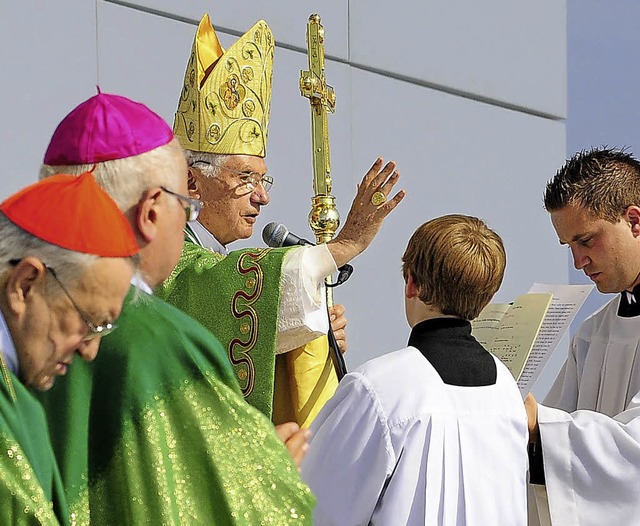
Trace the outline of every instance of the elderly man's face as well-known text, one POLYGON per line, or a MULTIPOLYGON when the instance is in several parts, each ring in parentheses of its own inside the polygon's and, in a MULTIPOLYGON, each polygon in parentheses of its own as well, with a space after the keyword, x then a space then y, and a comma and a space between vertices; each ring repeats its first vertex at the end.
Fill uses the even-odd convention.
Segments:
MULTIPOLYGON (((148 277, 151 287, 156 287, 167 278, 179 260, 184 242, 184 228, 186 224, 185 208, 186 203, 177 196, 164 192, 160 198, 161 214, 157 219, 157 235, 153 241, 155 248, 152 252, 148 252, 143 258, 151 258, 153 267, 148 277)), ((167 189, 183 196, 188 196, 187 176, 188 168, 182 151, 177 149, 167 161, 173 174, 172 181, 168 184, 167 189)))
POLYGON ((264 159, 256 156, 242 155, 231 155, 215 177, 205 177, 200 173, 198 179, 201 200, 206 203, 200 215, 199 221, 224 245, 240 239, 245 239, 251 236, 262 206, 267 205, 270 199, 268 193, 260 183, 253 190, 245 184, 246 175, 252 172, 261 176, 266 173, 267 167, 264 159))
POLYGON ((100 337, 87 338, 91 331, 83 316, 96 326, 115 322, 121 311, 123 301, 129 289, 134 269, 131 261, 121 258, 105 258, 97 260, 86 269, 75 283, 63 284, 81 312, 76 308, 49 271, 41 272, 40 278, 42 282, 38 292, 34 292, 25 300, 23 315, 18 323, 11 323, 12 333, 18 356, 20 378, 24 384, 42 390, 51 389, 57 375, 64 375, 71 364, 76 353, 89 362, 97 355, 100 337))

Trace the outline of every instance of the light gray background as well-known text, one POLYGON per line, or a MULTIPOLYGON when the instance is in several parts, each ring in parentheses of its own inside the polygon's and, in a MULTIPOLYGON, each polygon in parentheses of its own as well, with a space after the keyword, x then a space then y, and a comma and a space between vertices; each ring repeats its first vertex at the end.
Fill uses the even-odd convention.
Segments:
MULTIPOLYGON (((38 167, 55 124, 74 106, 95 93, 95 87, 143 101, 171 123, 198 19, 207 10, 225 47, 260 18, 268 20, 277 41, 273 100, 267 162, 277 182, 251 243, 260 244, 260 229, 269 221, 283 222, 294 232, 310 238, 306 217, 310 209, 311 183, 309 104, 298 92, 299 69, 307 69, 305 30, 308 14, 319 11, 325 28, 328 80, 337 93, 337 113, 330 117, 332 166, 336 199, 344 219, 357 183, 377 155, 397 161, 408 197, 389 218, 371 248, 354 262, 356 270, 350 282, 336 290, 336 300, 347 305, 349 322, 349 367, 404 345, 409 332, 404 318, 400 256, 411 233, 419 224, 440 214, 458 212, 481 216, 504 237, 509 259, 506 277, 497 299, 504 302, 527 290, 534 281, 564 283, 581 279, 571 272, 566 252, 558 244, 540 200, 544 184, 573 150, 601 143, 635 145, 637 102, 634 67, 639 48, 633 24, 640 9, 631 1, 606 3, 588 0, 540 0, 531 4, 501 0, 395 1, 226 2, 165 0, 124 2, 96 0, 24 0, 0 5, 0 62, 2 66, 0 142, 4 145, 5 170, 0 182, 0 198, 36 180, 38 167)), ((545 393, 563 359, 561 349, 534 391, 539 395, 545 393)))

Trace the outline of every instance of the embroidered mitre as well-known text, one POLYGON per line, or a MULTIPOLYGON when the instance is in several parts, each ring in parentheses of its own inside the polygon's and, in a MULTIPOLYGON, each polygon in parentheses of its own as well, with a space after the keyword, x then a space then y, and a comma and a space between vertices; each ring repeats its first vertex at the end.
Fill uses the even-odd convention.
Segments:
POLYGON ((273 35, 266 22, 260 20, 225 52, 219 42, 208 15, 205 14, 199 24, 186 70, 184 84, 175 117, 173 130, 185 149, 218 154, 242 154, 265 157, 266 149, 271 98, 274 44, 273 35))

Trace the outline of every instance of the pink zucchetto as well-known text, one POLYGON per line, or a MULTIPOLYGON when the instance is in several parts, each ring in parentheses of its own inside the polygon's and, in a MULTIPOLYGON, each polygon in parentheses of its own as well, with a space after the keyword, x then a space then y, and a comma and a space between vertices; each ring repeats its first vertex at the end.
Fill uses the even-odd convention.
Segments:
POLYGON ((44 163, 52 166, 67 165, 90 164, 112 160, 126 158, 144 153, 169 143, 174 137, 172 130, 163 119, 144 105, 121 96, 101 92, 82 103, 69 113, 56 128, 44 157, 44 163))

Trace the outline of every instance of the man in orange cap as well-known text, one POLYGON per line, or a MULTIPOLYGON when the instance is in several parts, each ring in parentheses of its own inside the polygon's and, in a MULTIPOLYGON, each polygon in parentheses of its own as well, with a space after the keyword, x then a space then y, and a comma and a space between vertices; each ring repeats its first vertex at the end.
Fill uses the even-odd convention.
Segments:
POLYGON ((98 186, 89 172, 79 176, 59 175, 27 187, 0 204, 0 356, 0 524, 68 524, 69 516, 42 409, 27 388, 46 390, 51 388, 57 376, 66 374, 76 354, 88 362, 96 357, 100 338, 114 330, 135 268, 133 257, 138 253, 138 247, 129 223, 109 196, 98 186))

